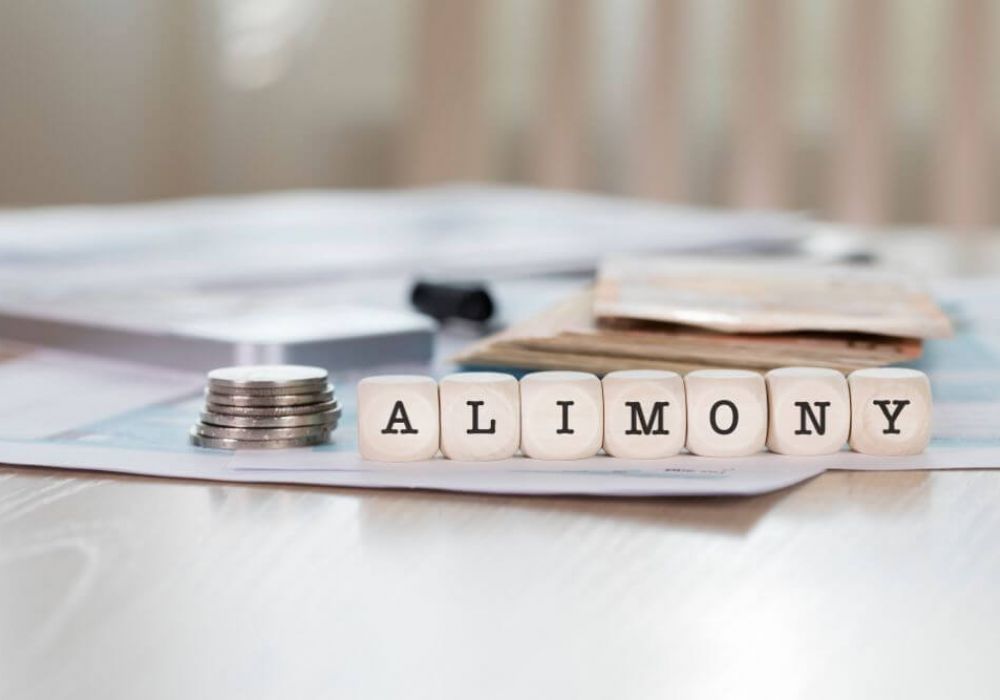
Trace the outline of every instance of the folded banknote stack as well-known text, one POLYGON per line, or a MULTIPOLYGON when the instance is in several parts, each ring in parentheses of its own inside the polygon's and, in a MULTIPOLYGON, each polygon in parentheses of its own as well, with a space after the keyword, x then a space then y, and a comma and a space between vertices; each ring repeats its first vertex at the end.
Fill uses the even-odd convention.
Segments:
POLYGON ((683 372, 712 367, 754 368, 763 371, 782 366, 803 365, 848 371, 911 361, 921 356, 923 340, 951 336, 950 319, 914 279, 876 268, 796 262, 648 257, 608 259, 599 269, 596 284, 543 313, 474 344, 454 359, 465 366, 580 370, 600 374, 619 369, 665 369, 683 372))

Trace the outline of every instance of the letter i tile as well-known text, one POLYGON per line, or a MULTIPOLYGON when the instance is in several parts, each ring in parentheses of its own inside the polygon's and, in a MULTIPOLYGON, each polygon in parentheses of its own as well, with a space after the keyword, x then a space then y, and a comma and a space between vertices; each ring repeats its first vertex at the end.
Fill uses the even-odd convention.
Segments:
POLYGON ((528 374, 521 381, 521 447, 526 456, 538 459, 563 460, 578 459, 593 456, 601 448, 603 435, 603 399, 601 381, 595 376, 584 372, 553 371, 528 374))

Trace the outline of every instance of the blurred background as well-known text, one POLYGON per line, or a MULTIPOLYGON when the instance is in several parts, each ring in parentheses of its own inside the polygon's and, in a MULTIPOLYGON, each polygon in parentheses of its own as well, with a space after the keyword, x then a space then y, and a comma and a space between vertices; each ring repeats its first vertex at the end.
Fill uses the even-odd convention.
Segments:
POLYGON ((991 0, 286 0, 50 0, 0 3, 0 205, 122 201, 306 187, 381 188, 459 181, 489 181, 602 192, 695 204, 806 209, 825 219, 863 225, 926 224, 968 231, 996 228, 1000 215, 1000 2, 991 0))

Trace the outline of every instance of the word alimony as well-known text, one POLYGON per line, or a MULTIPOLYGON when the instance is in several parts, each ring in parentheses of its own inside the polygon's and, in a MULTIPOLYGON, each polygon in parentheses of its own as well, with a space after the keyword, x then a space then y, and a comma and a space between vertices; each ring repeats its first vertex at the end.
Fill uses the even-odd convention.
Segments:
POLYGON ((929 442, 931 403, 930 383, 923 372, 899 368, 860 369, 847 376, 827 368, 783 367, 762 375, 748 370, 717 369, 692 371, 683 377, 671 371, 631 370, 608 373, 603 379, 584 372, 550 371, 528 374, 519 381, 511 375, 489 372, 454 373, 437 382, 426 376, 394 375, 363 378, 358 387, 358 434, 360 454, 366 459, 391 462, 427 460, 441 451, 446 458, 458 460, 498 460, 512 457, 520 450, 528 459, 567 460, 591 457, 602 449, 612 457, 635 459, 667 458, 686 448, 693 455, 717 457, 747 456, 765 449, 788 455, 819 455, 837 453, 847 443, 854 451, 875 455, 907 455, 922 452, 929 442))

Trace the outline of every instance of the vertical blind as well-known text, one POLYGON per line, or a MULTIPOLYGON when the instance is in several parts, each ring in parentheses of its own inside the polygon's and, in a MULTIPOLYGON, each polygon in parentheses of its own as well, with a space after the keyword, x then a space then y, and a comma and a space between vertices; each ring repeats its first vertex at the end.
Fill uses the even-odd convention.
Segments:
POLYGON ((294 187, 381 187, 463 180, 494 181, 590 190, 702 204, 807 209, 831 219, 863 224, 924 223, 971 229, 1000 226, 1000 78, 1000 3, 990 0, 370 0, 112 0, 99 3, 57 0, 0 5, 0 157, 13 166, 0 170, 0 203, 106 201, 294 187))

